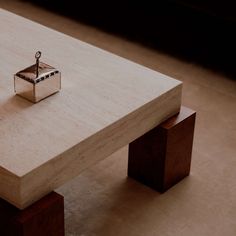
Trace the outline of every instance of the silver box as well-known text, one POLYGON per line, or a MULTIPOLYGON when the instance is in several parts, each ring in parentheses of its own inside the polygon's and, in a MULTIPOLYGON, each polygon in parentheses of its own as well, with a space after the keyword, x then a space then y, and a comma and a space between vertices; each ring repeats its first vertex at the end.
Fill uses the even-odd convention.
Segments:
POLYGON ((56 69, 51 66, 41 62, 39 62, 39 66, 38 75, 37 77, 36 70, 36 64, 33 65, 21 71, 17 72, 14 76, 14 86, 16 94, 34 103, 36 103, 45 98, 57 92, 61 89, 61 73, 56 69))

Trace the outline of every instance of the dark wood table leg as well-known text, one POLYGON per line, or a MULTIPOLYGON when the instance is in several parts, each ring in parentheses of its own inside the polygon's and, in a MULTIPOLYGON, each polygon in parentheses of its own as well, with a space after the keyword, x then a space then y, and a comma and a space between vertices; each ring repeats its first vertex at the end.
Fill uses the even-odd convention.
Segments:
POLYGON ((64 236, 64 197, 54 192, 52 192, 24 210, 20 210, 10 204, 4 200, 0 199, 0 235, 3 236, 64 236))
POLYGON ((134 141, 129 146, 128 176, 160 192, 164 192, 184 178, 189 175, 190 171, 192 148, 196 112, 186 107, 181 107, 180 113, 174 116, 134 141))

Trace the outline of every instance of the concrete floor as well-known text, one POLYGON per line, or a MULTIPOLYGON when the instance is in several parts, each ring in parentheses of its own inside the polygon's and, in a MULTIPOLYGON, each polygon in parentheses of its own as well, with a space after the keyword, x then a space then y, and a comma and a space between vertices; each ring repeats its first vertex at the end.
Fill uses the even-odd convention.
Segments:
POLYGON ((65 196, 66 236, 164 236, 204 236, 208 235, 221 236, 236 236, 236 81, 215 72, 190 63, 185 62, 159 52, 144 47, 138 44, 110 35, 99 30, 37 7, 24 1, 14 0, 0 0, 1 7, 35 21, 129 59, 180 80, 184 81, 183 104, 197 111, 197 119, 193 152, 191 175, 164 194, 160 194, 126 177, 127 167, 127 146, 100 163, 82 173, 81 175, 57 190, 57 191, 65 196))

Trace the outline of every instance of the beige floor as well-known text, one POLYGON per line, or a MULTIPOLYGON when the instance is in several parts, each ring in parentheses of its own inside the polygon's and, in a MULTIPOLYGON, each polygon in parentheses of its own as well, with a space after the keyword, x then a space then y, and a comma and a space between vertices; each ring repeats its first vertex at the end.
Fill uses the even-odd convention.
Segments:
POLYGON ((119 38, 61 16, 46 11, 23 1, 11 0, 0 0, 0 7, 7 9, 45 25, 97 46, 171 76, 184 82, 183 99, 183 104, 196 110, 198 115, 195 135, 191 175, 164 194, 160 194, 126 177, 127 161, 127 146, 94 167, 86 171, 78 177, 57 190, 65 196, 66 236, 160 236, 203 236, 207 235, 222 236, 236 236, 236 81, 196 65, 184 62, 172 57, 144 47, 135 43, 119 38))

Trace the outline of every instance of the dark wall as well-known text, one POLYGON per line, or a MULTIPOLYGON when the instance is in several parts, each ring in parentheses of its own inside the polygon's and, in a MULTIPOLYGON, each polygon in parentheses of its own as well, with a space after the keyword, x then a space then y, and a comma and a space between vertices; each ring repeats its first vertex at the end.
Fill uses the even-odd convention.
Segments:
POLYGON ((52 10, 87 23, 97 26, 103 29, 143 43, 147 45, 182 57, 187 60, 199 62, 207 66, 213 67, 224 71, 228 73, 232 73, 236 72, 234 61, 230 59, 235 56, 236 50, 235 42, 236 42, 235 32, 236 26, 236 18, 234 2, 230 1, 173 0, 159 1, 126 1, 87 1, 83 2, 79 1, 63 0, 34 0, 34 2, 52 10))

